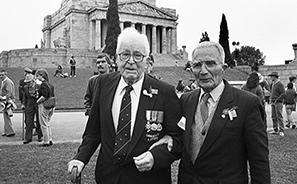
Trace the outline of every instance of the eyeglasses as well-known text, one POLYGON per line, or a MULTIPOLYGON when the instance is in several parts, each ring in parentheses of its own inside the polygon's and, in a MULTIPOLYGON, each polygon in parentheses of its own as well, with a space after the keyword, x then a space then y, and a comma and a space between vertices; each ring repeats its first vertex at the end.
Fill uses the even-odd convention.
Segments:
POLYGON ((194 68, 192 69, 201 69, 203 64, 209 69, 209 68, 213 68, 217 66, 218 65, 216 61, 212 60, 207 60, 209 61, 201 61, 197 62, 193 61, 192 67, 194 68))
POLYGON ((133 61, 136 63, 139 63, 143 61, 143 58, 146 56, 139 52, 133 52, 131 56, 131 54, 130 52, 123 52, 119 54, 119 56, 120 60, 124 62, 128 62, 129 61, 132 55, 133 61))

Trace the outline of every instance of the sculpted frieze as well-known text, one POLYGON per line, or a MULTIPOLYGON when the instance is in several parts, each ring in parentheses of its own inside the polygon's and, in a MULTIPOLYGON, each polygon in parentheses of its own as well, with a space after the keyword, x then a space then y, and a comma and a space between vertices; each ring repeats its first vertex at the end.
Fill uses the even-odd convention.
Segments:
POLYGON ((119 12, 130 13, 136 14, 139 15, 151 16, 155 17, 164 18, 172 19, 173 17, 166 14, 159 10, 149 6, 143 3, 139 2, 137 3, 128 3, 119 5, 119 12))

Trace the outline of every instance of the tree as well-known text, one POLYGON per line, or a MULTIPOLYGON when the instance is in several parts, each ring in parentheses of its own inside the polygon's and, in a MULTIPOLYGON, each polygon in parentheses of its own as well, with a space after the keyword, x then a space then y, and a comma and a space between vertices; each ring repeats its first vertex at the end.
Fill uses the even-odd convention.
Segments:
POLYGON ((223 48, 225 53, 225 63, 227 63, 229 67, 234 67, 235 65, 235 63, 231 56, 229 45, 229 33, 226 18, 224 14, 223 13, 221 22, 220 27, 220 29, 219 42, 223 48))
POLYGON ((107 19, 107 33, 105 41, 105 47, 103 52, 107 53, 111 58, 115 58, 116 53, 117 41, 118 35, 119 35, 121 31, 119 23, 118 4, 118 0, 109 0, 109 8, 108 8, 106 17, 107 19))
POLYGON ((202 37, 199 42, 200 43, 206 41, 210 41, 209 36, 208 38, 208 33, 206 32, 204 33, 202 33, 202 37))
POLYGON ((254 70, 256 71, 259 65, 264 65, 266 56, 263 56, 263 54, 260 50, 255 48, 256 47, 248 46, 242 46, 238 51, 234 50, 232 54, 234 58, 237 62, 237 65, 246 65, 251 66, 252 70, 254 70), (237 52, 239 53, 236 53, 237 52))

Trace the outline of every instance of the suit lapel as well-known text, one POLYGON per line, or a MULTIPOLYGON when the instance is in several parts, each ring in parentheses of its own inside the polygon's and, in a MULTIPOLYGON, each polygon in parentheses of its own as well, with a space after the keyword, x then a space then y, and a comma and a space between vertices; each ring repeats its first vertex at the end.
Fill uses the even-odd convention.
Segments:
POLYGON ((113 118, 112 113, 112 106, 115 93, 116 90, 120 79, 120 75, 118 72, 117 74, 109 76, 109 80, 103 85, 105 90, 103 96, 105 97, 102 99, 105 99, 104 102, 99 102, 103 104, 104 105, 100 107, 106 108, 110 111, 104 115, 105 117, 105 121, 103 122, 107 122, 107 126, 109 127, 112 137, 112 141, 113 140, 115 139, 115 130, 113 118), (106 107, 102 107, 104 106, 106 106, 106 107))
POLYGON ((186 123, 185 139, 187 152, 189 153, 190 139, 190 133, 193 122, 194 124, 195 118, 196 109, 197 107, 199 98, 201 91, 202 90, 198 89, 194 91, 193 90, 193 94, 189 99, 188 104, 186 104, 186 114, 187 122, 186 123), (187 118, 187 117, 191 117, 189 118, 187 118))
POLYGON ((147 122, 146 117, 146 110, 152 110, 157 100, 158 96, 159 95, 153 95, 152 99, 148 96, 143 94, 143 90, 147 90, 147 92, 150 88, 150 87, 154 89, 158 89, 157 87, 151 79, 146 75, 144 75, 144 80, 141 91, 140 96, 138 108, 135 121, 132 138, 128 152, 128 156, 134 148, 143 133, 145 126, 147 122))
POLYGON ((224 109, 231 108, 233 100, 233 91, 230 85, 224 81, 225 83, 225 88, 222 94, 221 98, 217 107, 213 118, 211 123, 207 134, 203 144, 201 148, 197 158, 198 158, 212 145, 219 135, 226 123, 228 119, 227 117, 223 119, 221 116, 224 109))

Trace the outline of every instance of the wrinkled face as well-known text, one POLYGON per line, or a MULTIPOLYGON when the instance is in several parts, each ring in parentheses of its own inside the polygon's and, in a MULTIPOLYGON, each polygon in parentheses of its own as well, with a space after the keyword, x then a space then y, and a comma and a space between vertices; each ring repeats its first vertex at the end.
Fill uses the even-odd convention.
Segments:
POLYGON ((98 58, 96 62, 96 65, 99 73, 104 74, 102 73, 107 73, 109 69, 109 65, 105 59, 105 57, 103 58, 98 58))
POLYGON ((119 70, 122 76, 126 83, 131 84, 131 85, 137 82, 142 76, 145 70, 147 56, 145 56, 145 49, 141 42, 138 43, 124 42, 122 43, 121 43, 117 59, 119 70))
POLYGON ((192 71, 196 79, 198 86, 202 88, 205 91, 211 91, 221 83, 224 70, 222 61, 220 59, 220 54, 217 48, 215 47, 209 47, 205 48, 200 48, 200 49, 196 51, 195 56, 193 56, 192 67, 192 71))

